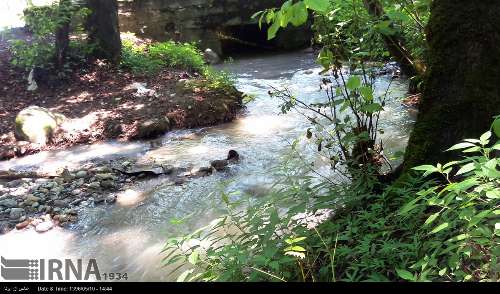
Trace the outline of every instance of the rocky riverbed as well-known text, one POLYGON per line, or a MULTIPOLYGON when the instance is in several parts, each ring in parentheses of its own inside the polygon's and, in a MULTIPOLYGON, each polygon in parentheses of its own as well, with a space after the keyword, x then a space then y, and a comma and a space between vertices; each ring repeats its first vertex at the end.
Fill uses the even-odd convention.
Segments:
MULTIPOLYGON (((182 185, 187 181, 194 178, 209 176, 214 172, 224 170, 239 160, 239 155, 235 150, 230 150, 227 159, 213 160, 205 166, 198 166, 174 167, 170 165, 151 163, 141 163, 124 160, 100 163, 89 163, 81 168, 74 170, 63 169, 55 175, 41 175, 32 174, 34 178, 21 178, 8 181, 0 182, 0 235, 14 229, 20 230, 33 228, 37 232, 42 233, 50 230, 55 226, 64 226, 77 220, 79 210, 85 207, 100 205, 111 205, 116 202, 117 195, 138 182, 153 177, 164 177, 164 181, 168 182, 173 185, 182 185)), ((15 177, 16 173, 12 171, 11 178, 15 177)), ((22 177, 25 174, 19 173, 22 177)))

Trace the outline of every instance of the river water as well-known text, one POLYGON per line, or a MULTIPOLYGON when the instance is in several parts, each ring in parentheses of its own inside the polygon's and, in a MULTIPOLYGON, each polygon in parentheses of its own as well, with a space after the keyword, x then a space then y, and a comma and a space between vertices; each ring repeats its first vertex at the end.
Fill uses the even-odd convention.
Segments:
MULTIPOLYGON (((122 157, 166 163, 178 166, 206 166, 209 160, 225 157, 229 149, 237 150, 242 158, 241 162, 233 166, 226 172, 219 172, 207 177, 191 180, 179 187, 161 178, 145 181, 118 195, 117 204, 85 208, 79 215, 78 222, 68 228, 56 228, 41 235, 32 230, 14 231, 0 237, 0 248, 11 258, 96 258, 101 272, 126 272, 130 281, 169 281, 176 277, 167 275, 169 269, 161 268, 161 250, 167 238, 191 231, 215 219, 220 213, 220 199, 213 192, 219 190, 223 181, 228 183, 226 189, 243 191, 257 197, 274 181, 269 169, 280 163, 282 155, 288 151, 293 140, 304 134, 309 125, 306 119, 298 113, 280 114, 280 100, 268 96, 269 86, 280 87, 286 86, 306 101, 316 101, 326 98, 319 87, 321 69, 315 64, 313 53, 297 52, 267 56, 242 57, 220 67, 236 75, 238 89, 255 97, 247 106, 241 117, 233 122, 217 126, 190 130, 174 131, 154 141, 125 143, 112 142, 80 147, 58 152, 45 152, 15 160, 0 163, 0 169, 14 168, 19 169, 29 168, 55 170, 65 166, 75 168, 91 160, 111 160, 122 157), (172 225, 170 219, 191 216, 183 226, 172 225)), ((400 102, 407 90, 407 81, 395 79, 391 83, 388 102, 381 116, 381 126, 384 130, 383 139, 386 153, 390 154, 404 149, 413 121, 410 115, 400 102)), ((376 83, 376 91, 380 94, 386 90, 391 80, 390 76, 381 76, 376 83)))

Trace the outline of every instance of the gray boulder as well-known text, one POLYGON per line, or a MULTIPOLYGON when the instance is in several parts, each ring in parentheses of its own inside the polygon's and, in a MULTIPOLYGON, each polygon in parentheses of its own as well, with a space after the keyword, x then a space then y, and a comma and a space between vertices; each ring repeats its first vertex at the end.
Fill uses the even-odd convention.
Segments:
POLYGON ((218 54, 211 49, 209 48, 207 48, 204 52, 203 56, 206 62, 211 65, 220 63, 221 61, 221 59, 218 54))
POLYGON ((8 208, 12 208, 17 206, 17 201, 13 199, 5 199, 0 201, 0 206, 3 206, 8 208))
POLYGON ((64 115, 50 111, 49 109, 37 106, 29 106, 18 113, 15 120, 15 136, 18 141, 27 141, 34 143, 45 145, 50 141, 55 130, 65 119, 64 115))

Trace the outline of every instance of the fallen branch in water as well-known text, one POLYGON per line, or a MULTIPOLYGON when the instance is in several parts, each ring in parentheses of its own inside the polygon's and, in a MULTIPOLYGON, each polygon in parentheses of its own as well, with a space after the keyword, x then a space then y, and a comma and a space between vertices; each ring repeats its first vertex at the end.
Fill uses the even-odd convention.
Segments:
POLYGON ((35 172, 31 172, 19 171, 21 172, 15 171, 0 171, 0 180, 15 180, 25 178, 53 178, 57 176, 57 175, 43 173, 35 172))

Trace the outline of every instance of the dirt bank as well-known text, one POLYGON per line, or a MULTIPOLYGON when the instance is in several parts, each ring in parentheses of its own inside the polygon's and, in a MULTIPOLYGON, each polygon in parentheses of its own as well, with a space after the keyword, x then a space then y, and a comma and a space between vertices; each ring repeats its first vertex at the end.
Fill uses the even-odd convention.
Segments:
POLYGON ((235 89, 214 89, 204 86, 203 79, 199 74, 176 70, 166 69, 152 77, 135 75, 125 70, 110 66, 98 60, 83 66, 74 72, 66 81, 48 85, 40 85, 36 91, 27 91, 27 73, 12 66, 9 61, 9 55, 6 42, 0 40, 0 160, 35 153, 42 150, 61 149, 78 144, 90 144, 109 139, 132 140, 153 138, 173 129, 207 126, 232 121, 242 106, 242 94, 235 89), (42 146, 16 141, 14 133, 16 115, 23 109, 32 105, 44 107, 68 117, 68 121, 63 128, 57 130, 49 144, 42 146))

